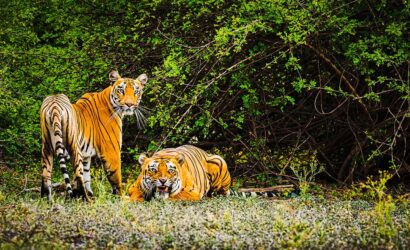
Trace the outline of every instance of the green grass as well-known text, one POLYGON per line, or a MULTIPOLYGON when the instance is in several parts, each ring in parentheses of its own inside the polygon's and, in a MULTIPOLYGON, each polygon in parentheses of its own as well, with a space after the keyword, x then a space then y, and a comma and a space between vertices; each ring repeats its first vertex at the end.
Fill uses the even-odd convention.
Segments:
POLYGON ((380 229, 371 203, 363 201, 330 201, 311 199, 273 200, 254 198, 221 197, 209 199, 199 202, 166 202, 158 201, 142 203, 132 203, 109 196, 103 200, 98 198, 91 205, 80 201, 66 201, 60 198, 55 199, 54 203, 50 204, 32 194, 7 201, 3 200, 0 204, 0 248, 41 248, 94 247, 103 248, 119 246, 142 248, 183 248, 187 247, 202 248, 332 248, 361 248, 365 247, 378 248, 408 248, 410 241, 410 214, 408 205, 398 206, 392 216, 393 223, 388 234, 380 229))
MULTIPOLYGON (((119 248, 155 249, 182 248, 198 248, 202 249, 217 248, 229 249, 234 248, 262 249, 281 248, 321 248, 325 249, 334 248, 383 248, 405 249, 410 247, 410 212, 408 203, 395 201, 388 204, 387 214, 383 213, 383 204, 357 199, 351 200, 349 195, 343 195, 334 191, 321 195, 308 194, 297 198, 284 200, 257 198, 221 197, 206 199, 200 202, 182 202, 158 201, 139 203, 131 203, 110 195, 107 181, 103 178, 95 178, 94 187, 96 198, 92 203, 86 203, 80 200, 67 200, 56 195, 52 204, 40 198, 37 192, 21 192, 22 187, 0 184, 0 249, 119 248)), ((8 172, 14 184, 15 174, 8 172)), ((36 184, 33 178, 29 183, 36 184)), ((4 170, 0 176, 4 178, 4 170)))

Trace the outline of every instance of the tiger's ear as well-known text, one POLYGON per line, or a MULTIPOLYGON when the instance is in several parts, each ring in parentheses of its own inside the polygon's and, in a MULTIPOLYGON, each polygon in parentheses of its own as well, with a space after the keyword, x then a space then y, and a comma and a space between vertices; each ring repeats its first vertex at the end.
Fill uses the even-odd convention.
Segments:
POLYGON ((138 79, 137 80, 144 86, 145 86, 148 80, 148 78, 146 74, 142 74, 136 78, 138 79))
POLYGON ((185 159, 184 155, 180 154, 178 156, 178 162, 181 166, 185 161, 185 159))
POLYGON ((139 161, 140 165, 143 165, 144 162, 147 158, 148 157, 144 154, 140 154, 140 155, 138 159, 138 163, 139 161))
POLYGON ((109 73, 109 80, 114 82, 121 78, 121 77, 118 72, 119 71, 113 71, 109 73))

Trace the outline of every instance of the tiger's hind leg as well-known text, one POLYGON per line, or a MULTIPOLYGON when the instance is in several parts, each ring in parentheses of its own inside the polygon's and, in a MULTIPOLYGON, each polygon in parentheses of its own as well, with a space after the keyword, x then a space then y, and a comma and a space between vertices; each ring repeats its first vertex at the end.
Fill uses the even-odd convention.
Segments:
POLYGON ((49 110, 43 110, 42 108, 41 115, 42 143, 43 147, 42 149, 43 153, 42 157, 43 163, 43 183, 42 190, 44 190, 44 194, 48 194, 49 201, 51 198, 51 176, 53 156, 56 155, 59 160, 59 164, 64 178, 66 191, 68 196, 72 197, 72 190, 68 173, 66 163, 69 158, 69 154, 65 146, 67 143, 63 142, 63 132, 66 132, 68 126, 64 126, 65 111, 59 106, 54 106, 49 110))
POLYGON ((51 198, 51 176, 53 165, 53 153, 51 150, 47 149, 47 147, 43 142, 42 149, 42 160, 41 158, 42 164, 42 178, 41 193, 41 197, 47 196, 47 198, 50 202, 51 198))
POLYGON ((225 196, 229 195, 231 180, 230 174, 228 170, 228 167, 224 159, 218 155, 208 155, 207 158, 207 172, 212 173, 211 176, 212 176, 210 180, 211 184, 211 194, 221 195, 225 196))
POLYGON ((72 162, 73 168, 74 166, 75 180, 74 184, 75 186, 73 196, 82 196, 84 200, 88 201, 92 201, 91 200, 88 195, 88 193, 85 186, 84 179, 83 174, 84 176, 84 171, 83 158, 79 149, 78 144, 77 146, 74 142, 71 148, 71 152, 73 152, 72 162))
POLYGON ((67 150, 65 149, 61 135, 62 134, 60 124, 58 120, 54 124, 54 135, 47 137, 47 134, 43 135, 42 148, 42 165, 43 169, 42 174, 42 178, 41 197, 47 195, 48 200, 51 200, 51 193, 52 189, 51 176, 52 172, 54 155, 58 157, 61 170, 64 178, 66 191, 69 197, 73 196, 72 195, 72 190, 68 173, 66 163, 69 158, 67 150), (53 146, 52 141, 55 141, 53 146))
MULTIPOLYGON (((47 146, 43 144, 42 155, 42 165, 43 169, 42 173, 42 177, 41 196, 43 197, 47 195, 48 200, 51 200, 52 185, 51 181, 51 177, 53 165, 54 153, 47 146)), ((69 158, 68 152, 65 149, 61 142, 62 141, 56 141, 56 154, 59 159, 60 168, 62 172, 64 180, 67 193, 69 197, 72 197, 72 190, 66 164, 69 158)))
POLYGON ((67 169, 66 163, 69 159, 70 158, 67 150, 63 142, 63 130, 62 123, 61 119, 54 119, 53 125, 54 131, 54 138, 55 144, 54 142, 55 155, 58 157, 59 161, 60 169, 62 173, 64 179, 66 192, 68 196, 68 197, 72 197, 73 195, 69 177, 67 169))

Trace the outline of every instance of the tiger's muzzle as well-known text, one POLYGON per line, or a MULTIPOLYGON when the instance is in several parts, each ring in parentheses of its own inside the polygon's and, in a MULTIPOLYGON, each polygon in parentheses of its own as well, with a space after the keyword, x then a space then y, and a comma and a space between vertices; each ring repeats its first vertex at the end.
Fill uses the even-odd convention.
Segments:
POLYGON ((156 187, 155 198, 165 199, 169 198, 170 193, 172 188, 171 187, 172 184, 168 178, 158 178, 158 180, 156 180, 154 184, 156 187))
POLYGON ((136 108, 136 105, 131 104, 130 106, 127 102, 127 104, 122 106, 122 111, 124 115, 133 115, 136 108))

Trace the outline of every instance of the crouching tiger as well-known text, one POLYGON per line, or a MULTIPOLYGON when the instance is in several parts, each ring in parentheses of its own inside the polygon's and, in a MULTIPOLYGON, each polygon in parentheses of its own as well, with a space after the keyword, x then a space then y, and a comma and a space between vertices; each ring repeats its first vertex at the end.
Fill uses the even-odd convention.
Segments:
POLYGON ((90 169, 91 157, 97 155, 101 160, 107 173, 108 179, 113 189, 113 193, 122 194, 122 189, 120 152, 122 140, 122 116, 136 113, 137 119, 142 119, 139 105, 142 95, 142 90, 147 82, 147 77, 144 73, 136 79, 123 78, 115 71, 110 73, 109 77, 113 84, 102 91, 97 93, 88 93, 84 95, 73 105, 65 94, 60 94, 46 97, 42 104, 40 112, 40 119, 42 135, 42 179, 41 196, 47 195, 48 199, 51 199, 51 176, 54 156, 59 157, 60 168, 63 174, 67 193, 71 196, 76 194, 81 195, 88 200, 92 195, 90 169), (70 157, 75 174, 74 191, 71 186, 66 164, 70 157))
MULTIPOLYGON (((142 153, 139 158, 139 162, 141 165, 141 172, 136 181, 129 189, 130 201, 148 201, 154 198, 177 200, 189 200, 196 201, 201 199, 205 196, 220 195, 228 195, 231 193, 235 195, 246 195, 230 190, 231 179, 226 162, 223 158, 217 155, 209 154, 195 146, 185 145, 177 148, 169 148, 159 151, 149 158, 142 153)), ((266 192, 257 195, 272 196, 274 193, 266 192)))
POLYGON ((142 153, 139 158, 139 162, 141 165, 141 172, 136 181, 129 190, 130 198, 131 201, 140 201, 149 200, 154 197, 158 198, 176 200, 199 200, 206 195, 214 193, 225 195, 229 193, 230 182, 231 180, 226 163, 220 156, 209 154, 199 148, 188 145, 175 148, 170 148, 159 151, 149 158, 142 153))

